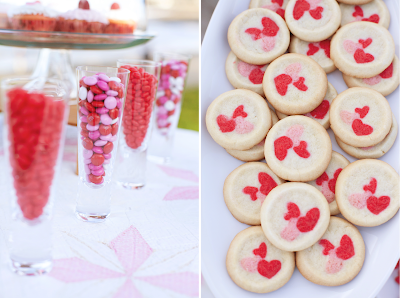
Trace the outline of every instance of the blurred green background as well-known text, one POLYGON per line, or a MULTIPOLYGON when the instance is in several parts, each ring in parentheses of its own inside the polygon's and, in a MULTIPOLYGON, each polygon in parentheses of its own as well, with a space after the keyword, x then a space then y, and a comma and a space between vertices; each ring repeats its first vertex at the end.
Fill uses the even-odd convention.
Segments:
POLYGON ((179 128, 188 129, 196 131, 199 131, 199 89, 191 87, 184 90, 183 96, 182 109, 181 114, 178 125, 179 128))

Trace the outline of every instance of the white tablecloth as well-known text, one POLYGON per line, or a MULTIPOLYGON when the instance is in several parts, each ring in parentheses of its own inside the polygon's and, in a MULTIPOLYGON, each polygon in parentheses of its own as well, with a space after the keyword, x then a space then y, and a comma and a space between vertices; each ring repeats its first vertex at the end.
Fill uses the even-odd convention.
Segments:
MULTIPOLYGON (((68 127, 62 166, 56 193, 53 216, 53 248, 54 268, 48 275, 36 277, 21 277, 11 272, 8 266, 7 238, 9 234, 10 210, 4 180, 4 173, 0 171, 0 298, 23 298, 27 297, 58 298, 102 297, 106 298, 177 297, 198 297, 199 289, 199 184, 198 178, 199 166, 199 133, 191 131, 178 129, 175 140, 173 162, 165 167, 148 162, 146 187, 140 190, 126 190, 115 186, 112 195, 112 213, 104 223, 96 224, 82 222, 73 215, 79 177, 75 174, 76 164, 77 131, 75 127, 68 127)), ((0 145, 0 169, 4 169, 4 158, 3 149, 0 145)))

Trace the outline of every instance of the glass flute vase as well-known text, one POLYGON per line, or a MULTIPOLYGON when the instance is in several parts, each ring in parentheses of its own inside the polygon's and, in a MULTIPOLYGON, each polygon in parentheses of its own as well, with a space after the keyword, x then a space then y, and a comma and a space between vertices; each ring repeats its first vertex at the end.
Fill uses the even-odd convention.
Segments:
POLYGON ((8 193, 11 198, 12 216, 10 242, 10 256, 12 270, 21 275, 38 275, 50 272, 52 265, 51 217, 56 177, 60 167, 64 141, 64 132, 68 111, 69 89, 67 83, 61 81, 39 77, 34 79, 12 79, 2 81, 2 94, 5 116, 3 137, 5 149, 8 193))
POLYGON ((76 210, 76 215, 84 221, 93 222, 102 222, 109 216, 111 208, 111 182, 115 160, 116 160, 120 128, 130 71, 122 68, 108 67, 80 66, 77 69, 78 91, 78 141, 78 162, 79 180, 76 210))

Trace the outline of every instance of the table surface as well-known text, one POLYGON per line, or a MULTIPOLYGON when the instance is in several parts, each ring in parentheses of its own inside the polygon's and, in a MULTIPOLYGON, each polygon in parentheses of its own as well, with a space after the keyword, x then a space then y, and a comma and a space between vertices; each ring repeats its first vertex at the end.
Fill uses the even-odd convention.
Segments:
MULTIPOLYGON (((53 248, 54 268, 48 275, 35 277, 22 277, 12 273, 8 266, 8 242, 10 221, 9 202, 6 193, 4 174, 0 171, 0 227, 0 298, 19 298, 32 297, 51 298, 110 297, 114 298, 169 297, 173 298, 198 297, 199 291, 199 133, 178 128, 175 139, 173 159, 170 165, 157 165, 148 161, 147 172, 147 184, 142 190, 126 190, 114 185, 111 215, 104 223, 95 224, 82 222, 73 215, 79 177, 75 173, 76 164, 77 128, 68 125, 62 165, 57 183, 53 217, 53 248)), ((0 169, 5 167, 4 150, 0 140, 0 169)), ((3 119, 0 115, 0 127, 3 119)))

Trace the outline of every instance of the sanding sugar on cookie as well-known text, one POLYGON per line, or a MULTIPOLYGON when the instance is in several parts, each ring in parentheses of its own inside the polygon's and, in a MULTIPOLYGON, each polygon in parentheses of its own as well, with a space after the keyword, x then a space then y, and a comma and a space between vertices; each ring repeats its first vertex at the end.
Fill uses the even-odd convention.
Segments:
POLYGON ((225 181, 223 191, 225 203, 232 214, 237 220, 243 223, 251 225, 260 225, 260 212, 262 204, 271 190, 284 182, 284 181, 274 174, 266 164, 262 162, 251 162, 241 165, 229 174, 225 181))
POLYGON ((223 93, 215 99, 207 109, 206 118, 206 123, 207 129, 213 139, 221 146, 226 149, 246 150, 251 148, 263 140, 271 126, 271 114, 268 105, 263 97, 251 91, 243 89, 237 89, 223 93))
POLYGON ((311 247, 296 253, 296 264, 301 274, 308 280, 316 284, 326 286, 338 286, 348 283, 356 277, 360 271, 363 265, 365 257, 365 246, 363 238, 357 228, 344 219, 332 216, 327 230, 320 240, 311 247))
POLYGON ((396 55, 393 61, 382 73, 371 78, 366 78, 362 79, 349 76, 343 73, 342 73, 344 81, 349 88, 354 87, 364 87, 373 89, 379 92, 384 96, 386 96, 390 94, 396 90, 400 83, 399 68, 400 67, 398 59, 396 55))
POLYGON ((291 182, 280 185, 271 190, 269 194, 266 198, 261 208, 261 225, 266 237, 272 244, 281 249, 287 251, 301 251, 311 246, 317 242, 325 232, 328 226, 330 218, 329 206, 325 197, 314 187, 306 183, 291 182))
MULTIPOLYGON (((309 117, 314 120, 315 120, 319 123, 327 130, 330 126, 329 113, 329 109, 332 102, 336 97, 338 95, 336 90, 331 83, 328 82, 328 90, 322 102, 317 108, 312 111, 308 113, 307 113, 303 115, 309 117)), ((278 112, 277 111, 277 116, 281 119, 288 117, 288 115, 278 112)))
POLYGON ((389 132, 392 125, 392 114, 390 106, 386 98, 376 91, 367 88, 356 87, 348 89, 337 96, 333 102, 330 109, 330 117, 331 127, 335 134, 344 142, 349 145, 356 147, 363 147, 374 146, 383 140, 389 132))
POLYGON ((366 4, 360 5, 352 5, 341 3, 340 6, 342 17, 341 25, 343 26, 349 23, 359 21, 363 21, 372 22, 380 25, 386 28, 389 28, 390 20, 390 14, 388 9, 384 1, 380 0, 374 0, 366 4))
POLYGON ((317 42, 325 40, 332 36, 340 26, 341 16, 340 8, 336 0, 290 0, 286 8, 285 15, 285 19, 292 34, 304 41, 317 42))
POLYGON ((305 182, 314 180, 323 174, 331 159, 332 145, 327 131, 319 124, 315 121, 305 116, 290 116, 280 121, 271 128, 266 138, 264 152, 266 161, 271 170, 282 179, 292 181, 301 181, 305 182))
POLYGON ((231 243, 226 258, 226 265, 228 274, 237 285, 245 290, 257 293, 268 293, 276 290, 284 286, 290 279, 294 271, 295 265, 295 258, 294 253, 280 250, 270 243, 264 234, 260 226, 254 226, 246 229, 237 234, 231 243))
POLYGON ((338 2, 348 4, 356 5, 360 5, 364 4, 369 3, 374 0, 337 0, 338 2))
POLYGON ((320 190, 327 200, 329 204, 330 210, 331 215, 336 215, 340 213, 337 204, 335 200, 335 188, 337 179, 340 173, 350 162, 342 155, 334 151, 333 150, 331 160, 328 167, 322 175, 315 180, 308 182, 307 183, 315 187, 320 190))
POLYGON ((366 22, 361 21, 347 24, 338 30, 331 40, 331 58, 334 62, 337 68, 346 75, 359 78, 370 78, 380 74, 392 63, 395 55, 395 45, 392 37, 388 30, 382 26, 371 22, 366 22))
POLYGON ((392 125, 389 134, 385 137, 383 141, 382 141, 376 145, 368 147, 355 147, 348 145, 342 141, 336 136, 336 141, 340 148, 347 153, 352 156, 358 159, 365 159, 380 158, 390 150, 394 143, 397 137, 398 131, 398 125, 396 119, 392 113, 392 125))
POLYGON ((228 42, 233 53, 241 60, 247 63, 257 65, 263 65, 268 63, 285 53, 289 45, 290 39, 290 34, 285 22, 280 16, 271 10, 260 8, 255 8, 247 10, 236 16, 230 25, 228 31, 228 42))
POLYGON ((298 54, 285 54, 272 62, 268 67, 264 75, 263 84, 264 92, 270 104, 279 112, 290 115, 299 114, 304 114, 312 111, 320 105, 326 94, 328 86, 328 82, 326 74, 319 64, 312 59, 306 56, 298 54))
POLYGON ((290 45, 289 50, 292 53, 296 53, 306 55, 311 58, 319 64, 324 70, 327 74, 332 72, 337 69, 333 62, 330 58, 330 46, 331 40, 327 39, 319 42, 309 42, 301 40, 294 36, 292 36, 290 45))
POLYGON ((254 8, 263 8, 271 10, 275 12, 281 16, 283 19, 285 14, 285 9, 289 0, 251 0, 249 5, 249 9, 254 8))

